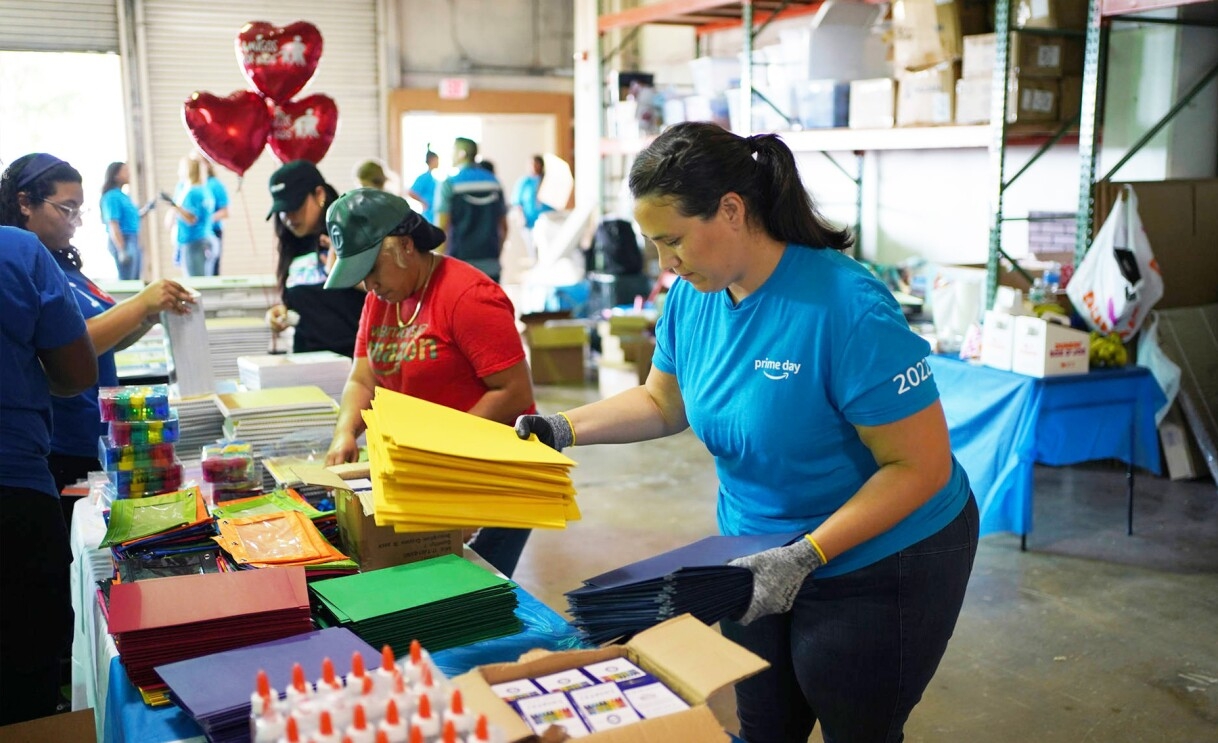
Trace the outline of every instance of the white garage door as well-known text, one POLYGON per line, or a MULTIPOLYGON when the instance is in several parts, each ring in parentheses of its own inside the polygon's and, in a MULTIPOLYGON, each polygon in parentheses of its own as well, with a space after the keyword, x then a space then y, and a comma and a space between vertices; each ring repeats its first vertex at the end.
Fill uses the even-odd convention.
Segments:
POLYGON ((0 0, 0 50, 9 51, 107 52, 119 52, 119 37, 116 0, 0 0))

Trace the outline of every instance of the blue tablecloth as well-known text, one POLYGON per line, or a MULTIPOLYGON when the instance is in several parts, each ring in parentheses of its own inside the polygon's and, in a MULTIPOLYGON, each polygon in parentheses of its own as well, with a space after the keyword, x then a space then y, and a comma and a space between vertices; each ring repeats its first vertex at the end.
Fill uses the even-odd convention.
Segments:
POLYGON ((1158 474, 1161 462, 1154 413, 1166 401, 1163 393, 1147 368, 1135 367, 1040 379, 967 363, 948 357, 930 358, 950 432, 953 452, 968 474, 980 508, 980 534, 1007 531, 1025 535, 1032 530, 1033 464, 1065 465, 1098 459, 1119 459, 1158 474))
MULTIPOLYGON (((445 674, 451 678, 482 664, 513 661, 528 650, 539 648, 557 651, 584 647, 575 629, 558 614, 521 588, 517 588, 518 607, 516 613, 526 627, 521 633, 433 653, 433 659, 445 674)), ((202 731, 190 716, 176 706, 152 708, 144 704, 138 691, 129 680, 119 658, 111 660, 103 739, 109 742, 169 743, 175 741, 204 740, 202 731)))

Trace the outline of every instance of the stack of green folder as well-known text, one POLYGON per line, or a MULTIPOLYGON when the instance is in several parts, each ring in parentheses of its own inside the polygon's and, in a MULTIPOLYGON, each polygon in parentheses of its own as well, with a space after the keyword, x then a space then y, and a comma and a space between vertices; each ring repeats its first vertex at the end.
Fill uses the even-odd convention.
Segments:
POLYGON ((315 619, 323 627, 344 625, 374 647, 391 646, 398 658, 408 653, 411 640, 416 639, 429 650, 436 651, 521 632, 524 626, 514 613, 517 603, 514 584, 452 554, 423 561, 314 583, 308 587, 313 597, 315 619))

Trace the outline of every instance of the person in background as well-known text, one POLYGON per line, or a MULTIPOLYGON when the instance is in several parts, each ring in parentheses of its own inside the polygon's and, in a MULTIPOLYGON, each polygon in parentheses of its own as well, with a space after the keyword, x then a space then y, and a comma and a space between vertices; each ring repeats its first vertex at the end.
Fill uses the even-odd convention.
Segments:
POLYGON ((425 159, 427 169, 416 178, 408 190, 407 195, 421 204, 423 208, 421 214, 426 221, 436 224, 434 207, 436 199, 437 180, 433 174, 439 163, 438 155, 428 149, 425 159))
POLYGON ((537 438, 554 447, 649 440, 692 429, 713 454, 719 479, 718 523, 724 535, 795 533, 792 543, 733 561, 755 575, 751 603, 737 621, 724 621, 723 634, 769 661, 769 669, 735 686, 742 737, 751 743, 806 741, 817 722, 826 741, 900 741, 904 724, 935 673, 958 618, 978 544, 978 511, 966 475, 951 453, 947 427, 926 359, 930 346, 911 331, 889 289, 842 251, 853 240, 824 221, 803 186, 791 150, 773 133, 742 138, 710 123, 682 123, 669 128, 637 157, 629 175, 636 221, 658 251, 661 266, 678 274, 657 327, 654 364, 645 384, 601 401, 551 416, 522 416, 517 435, 537 438))
POLYGON ((305 160, 296 160, 285 164, 273 173, 268 184, 273 201, 266 219, 272 219, 277 243, 276 277, 282 301, 267 312, 267 320, 276 334, 294 325, 293 352, 328 350, 351 358, 354 353, 361 312, 364 305, 364 292, 353 288, 338 292, 324 292, 331 241, 325 233, 325 209, 339 198, 336 190, 326 181, 313 163, 305 160))
MULTIPOLYGON (((113 352, 133 344, 154 325, 163 309, 185 314, 194 300, 189 290, 171 279, 154 281, 134 296, 118 303, 82 273, 83 265, 79 252, 70 243, 81 221, 80 210, 85 200, 80 173, 66 162, 46 153, 34 153, 14 160, 0 180, 0 224, 31 231, 46 248, 66 280, 72 298, 85 319, 91 343, 97 355, 98 383, 75 395, 55 398, 52 405, 54 425, 48 460, 56 493, 101 469, 97 456, 99 437, 107 431, 100 419, 98 387, 119 385, 113 352)), ((64 498, 64 519, 70 522, 71 509, 76 499, 64 498)))
POLYGON ((108 248, 115 261, 119 280, 140 280, 142 268, 142 250, 139 238, 141 218, 156 206, 155 199, 138 209, 124 189, 130 182, 129 166, 123 162, 112 162, 106 169, 100 204, 101 218, 107 229, 108 248))
POLYGON ((373 188, 381 190, 385 190, 388 179, 382 164, 375 160, 366 160, 357 167, 356 172, 356 179, 360 187, 367 188, 373 188))
POLYGON ((520 210, 524 225, 523 233, 528 254, 530 258, 535 258, 536 254, 533 240, 533 229, 539 216, 544 212, 553 211, 551 207, 539 201, 538 197, 540 186, 545 175, 545 164, 542 155, 533 155, 531 162, 531 173, 520 178, 515 187, 512 201, 512 205, 520 210))
POLYGON ((223 220, 229 216, 229 200, 226 188, 216 175, 214 167, 210 160, 197 152, 195 156, 199 161, 203 169, 205 177, 205 184, 212 196, 214 203, 214 211, 212 215, 212 232, 214 239, 214 253, 205 266, 205 275, 217 277, 220 273, 220 262, 223 251, 223 220))
POLYGON ((501 185, 492 173, 477 164, 478 145, 472 140, 464 137, 454 140, 453 162, 459 169, 438 186, 435 212, 438 226, 447 233, 446 254, 471 264, 498 282, 501 274, 500 256, 507 233, 506 208, 501 185))
MULTIPOLYGON (((521 414, 536 412, 531 381, 511 302, 497 284, 470 265, 435 252, 445 239, 443 232, 413 211, 404 199, 375 189, 358 189, 343 195, 327 214, 328 229, 338 258, 325 288, 342 291, 363 281, 368 291, 361 318, 353 368, 344 389, 335 435, 326 458, 327 465, 358 460, 357 438, 365 428, 360 412, 369 408, 378 386, 509 425, 521 414)), ((505 575, 512 575, 531 530, 482 528, 469 546, 505 575)))
POLYGON ((210 261, 215 257, 216 246, 212 226, 212 220, 215 210, 215 201, 203 175, 203 166, 197 157, 190 156, 182 159, 179 165, 179 183, 172 197, 162 191, 161 198, 173 207, 165 218, 174 226, 176 243, 175 264, 180 264, 187 276, 205 276, 210 261))
MULTIPOLYGON (((72 555, 56 489, 46 461, 50 448, 52 395, 75 395, 97 383, 97 360, 84 323, 65 276, 33 233, 10 226, 0 226, 0 357, 0 562, 0 594, 5 597, 0 627, 0 727, 54 714, 58 706, 61 661, 71 643, 73 620, 69 572, 72 555)), ((17 185, 6 171, 0 189, 7 196, 17 185)))

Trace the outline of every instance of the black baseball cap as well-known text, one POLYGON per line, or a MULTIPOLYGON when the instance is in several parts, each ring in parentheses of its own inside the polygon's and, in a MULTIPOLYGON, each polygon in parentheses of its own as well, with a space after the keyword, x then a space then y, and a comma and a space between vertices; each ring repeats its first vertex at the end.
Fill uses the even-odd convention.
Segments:
POLYGON ((325 179, 314 164, 302 159, 286 163, 273 173, 269 181, 269 190, 273 200, 270 210, 267 215, 268 220, 278 212, 292 212, 299 208, 307 196, 319 186, 324 185, 325 179))

